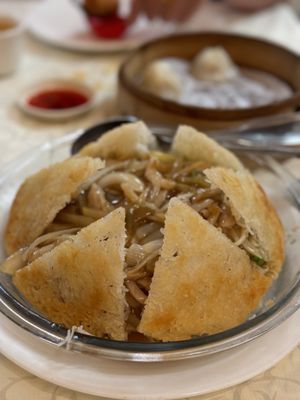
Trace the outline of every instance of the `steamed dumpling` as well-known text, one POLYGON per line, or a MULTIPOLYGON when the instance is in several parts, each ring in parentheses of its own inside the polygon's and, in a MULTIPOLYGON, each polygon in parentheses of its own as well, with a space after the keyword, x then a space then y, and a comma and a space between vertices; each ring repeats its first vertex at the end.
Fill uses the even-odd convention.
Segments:
POLYGON ((239 72, 237 66, 233 62, 231 58, 227 52, 221 47, 211 47, 205 49, 198 53, 192 63, 191 72, 197 79, 202 80, 221 82, 229 80, 237 76, 239 72))
POLYGON ((156 95, 171 99, 178 99, 181 93, 181 80, 179 76, 170 63, 166 61, 162 60, 154 61, 147 66, 144 72, 143 79, 143 87, 147 90, 156 95))

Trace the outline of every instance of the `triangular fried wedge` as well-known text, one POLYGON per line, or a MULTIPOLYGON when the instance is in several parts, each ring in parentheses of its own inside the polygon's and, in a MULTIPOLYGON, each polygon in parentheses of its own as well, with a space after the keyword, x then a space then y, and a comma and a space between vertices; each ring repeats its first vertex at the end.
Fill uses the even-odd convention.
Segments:
POLYGON ((110 158, 115 158, 120 160, 124 160, 133 157, 143 157, 152 148, 156 147, 156 140, 154 136, 142 121, 131 123, 127 123, 109 131, 102 136, 96 141, 86 145, 81 149, 80 154, 84 156, 99 157, 107 159, 110 158))
POLYGON ((127 336, 125 329, 125 297, 124 280, 125 212, 123 208, 119 208, 96 222, 83 229, 71 240, 67 240, 29 265, 16 272, 13 278, 14 284, 29 302, 40 312, 54 322, 62 324, 68 328, 75 326, 82 326, 85 331, 100 337, 108 337, 118 340, 126 340, 127 336))
POLYGON ((280 271, 284 260, 284 233, 282 225, 274 208, 271 202, 253 176, 247 170, 235 172, 231 170, 222 168, 211 168, 204 171, 212 185, 221 189, 227 198, 231 207, 233 213, 237 220, 242 220, 242 224, 248 228, 248 231, 253 233, 256 237, 267 264, 268 271, 270 271, 273 277, 276 277, 280 271))
POLYGON ((148 336, 161 341, 184 340, 195 336, 220 332, 238 325, 243 322, 256 307, 269 286, 271 278, 264 275, 261 269, 252 265, 246 252, 237 247, 220 231, 204 219, 190 207, 174 197, 170 202, 166 217, 164 233, 164 240, 161 256, 156 265, 150 290, 138 331, 148 336))
POLYGON ((5 248, 8 254, 12 254, 20 248, 29 244, 44 232, 45 229, 54 219, 57 213, 62 209, 71 201, 73 195, 83 182, 104 166, 104 162, 99 159, 96 160, 89 157, 79 157, 68 159, 45 168, 26 179, 19 189, 14 200, 10 213, 4 237, 5 244, 5 248))
POLYGON ((177 155, 189 160, 206 162, 208 166, 220 166, 233 169, 234 170, 243 170, 244 168, 242 164, 234 154, 203 133, 189 126, 181 125, 178 129, 174 138, 171 150, 177 155))

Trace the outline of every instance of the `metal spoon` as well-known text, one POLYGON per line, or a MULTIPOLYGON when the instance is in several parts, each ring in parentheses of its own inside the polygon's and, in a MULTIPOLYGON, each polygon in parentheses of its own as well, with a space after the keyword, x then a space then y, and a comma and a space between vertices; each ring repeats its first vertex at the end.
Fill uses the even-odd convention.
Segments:
MULTIPOLYGON (((271 118, 270 117, 253 120, 252 124, 249 122, 237 128, 209 132, 209 136, 216 140, 229 149, 236 151, 242 151, 283 155, 290 156, 300 156, 300 148, 295 147, 300 145, 300 114, 293 113, 283 116, 271 118)), ((82 133, 74 142, 71 149, 72 154, 78 153, 82 147, 91 142, 96 140, 106 132, 123 124, 133 122, 139 120, 133 116, 123 116, 109 119, 83 131, 82 133)), ((149 124, 150 129, 156 136, 162 146, 168 147, 172 142, 176 130, 175 126, 156 124, 149 124)))

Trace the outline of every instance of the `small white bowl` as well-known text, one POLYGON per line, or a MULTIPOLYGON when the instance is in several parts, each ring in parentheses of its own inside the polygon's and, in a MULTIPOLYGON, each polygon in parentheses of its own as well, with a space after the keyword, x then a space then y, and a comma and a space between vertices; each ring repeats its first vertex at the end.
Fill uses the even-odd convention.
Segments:
POLYGON ((16 71, 20 63, 22 54, 22 41, 25 28, 24 23, 21 22, 9 15, 0 14, 0 25, 5 28, 0 30, 0 75, 4 75, 12 73, 16 71))
POLYGON ((63 79, 53 79, 32 84, 31 86, 23 90, 20 97, 16 101, 16 103, 21 110, 27 114, 40 119, 55 120, 63 120, 75 117, 87 112, 93 108, 95 104, 95 93, 88 85, 71 80, 63 79), (29 101, 33 96, 46 91, 55 89, 72 90, 85 96, 87 100, 84 104, 63 109, 48 109, 35 106, 29 104, 29 101))

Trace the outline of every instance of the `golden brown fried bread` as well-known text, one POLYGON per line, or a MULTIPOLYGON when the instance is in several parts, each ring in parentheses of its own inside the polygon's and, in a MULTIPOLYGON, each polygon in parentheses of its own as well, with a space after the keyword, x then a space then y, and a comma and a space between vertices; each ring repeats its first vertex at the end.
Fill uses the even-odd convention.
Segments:
POLYGON ((147 300, 138 331, 157 340, 167 341, 188 339, 196 335, 211 334, 231 328, 242 323, 257 306, 262 296, 266 291, 271 281, 270 277, 264 275, 262 269, 256 266, 252 265, 246 252, 242 250, 234 244, 220 231, 204 219, 190 207, 174 197, 170 202, 166 217, 164 233, 164 240, 161 256, 156 265, 148 299, 147 300))
POLYGON ((98 141, 91 143, 82 148, 79 154, 81 155, 94 157, 109 158, 114 158, 122 160, 132 157, 141 157, 148 152, 150 148, 154 148, 156 144, 155 138, 145 124, 141 121, 133 123, 126 123, 108 132, 99 138, 98 141))
POLYGON ((40 235, 41 235, 47 226, 51 223, 58 212, 65 207, 65 205, 71 201, 72 196, 83 182, 104 166, 104 162, 100 160, 86 157, 71 158, 62 162, 54 164, 49 167, 42 170, 26 179, 19 189, 14 200, 10 213, 4 237, 6 251, 9 255, 20 248, 29 244, 40 235))
POLYGON ((189 160, 202 160, 208 163, 208 166, 220 166, 233 169, 234 170, 243 170, 244 168, 242 164, 235 155, 204 134, 191 127, 182 125, 178 128, 172 146, 172 152, 189 160))
POLYGON ((53 250, 42 256, 26 267, 20 270, 14 275, 13 282, 28 301, 38 310, 54 322, 62 324, 68 328, 82 325, 84 330, 99 337, 107 336, 117 340, 126 340, 125 325, 125 290, 123 285, 124 277, 125 215, 124 209, 120 208, 111 213, 80 231, 72 240, 68 240, 58 246, 53 250))
POLYGON ((205 170, 205 174, 212 183, 212 184, 221 189, 229 200, 233 212, 237 219, 242 219, 248 230, 256 236, 264 254, 264 257, 267 262, 268 269, 274 277, 280 272, 284 259, 284 235, 283 228, 276 212, 270 200, 268 199, 263 190, 250 173, 245 170, 237 172, 222 168, 212 168, 205 170))

